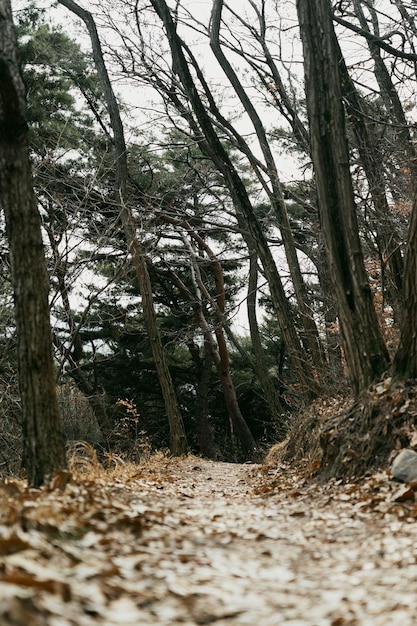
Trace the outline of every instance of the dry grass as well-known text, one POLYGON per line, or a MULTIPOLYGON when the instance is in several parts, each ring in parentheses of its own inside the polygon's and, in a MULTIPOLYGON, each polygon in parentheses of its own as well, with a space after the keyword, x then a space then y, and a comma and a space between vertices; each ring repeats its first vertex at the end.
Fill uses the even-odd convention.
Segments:
MULTIPOLYGON (((67 452, 68 468, 72 481, 94 481, 102 483, 117 481, 126 483, 139 477, 152 480, 156 477, 161 477, 171 473, 178 461, 176 457, 171 457, 168 451, 158 451, 145 458, 140 462, 132 462, 114 453, 105 453, 101 461, 96 451, 88 442, 78 441, 71 444, 67 452)), ((196 458, 192 455, 185 456, 191 463, 196 462, 196 458)))
POLYGON ((273 446, 266 455, 264 462, 265 467, 277 466, 282 463, 292 463, 298 466, 304 466, 306 471, 311 474, 320 469, 322 457, 321 436, 322 430, 328 421, 338 415, 350 400, 342 395, 336 397, 326 396, 319 398, 308 407, 292 417, 292 421, 287 439, 273 446))
POLYGON ((363 392, 355 401, 351 396, 328 397, 320 398, 294 418, 287 440, 272 447, 266 457, 264 463, 265 471, 274 467, 289 463, 301 470, 304 475, 319 475, 320 479, 326 480, 330 478, 347 479, 364 476, 368 473, 388 466, 395 451, 408 446, 417 432, 417 381, 410 381, 406 384, 394 384, 388 378, 363 392))

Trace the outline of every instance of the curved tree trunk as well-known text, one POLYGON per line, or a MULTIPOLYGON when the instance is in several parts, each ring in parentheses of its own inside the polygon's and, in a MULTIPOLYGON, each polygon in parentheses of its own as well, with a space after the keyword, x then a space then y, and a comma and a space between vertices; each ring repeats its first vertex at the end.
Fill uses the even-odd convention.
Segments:
POLYGON ((46 476, 55 470, 66 467, 65 449, 56 390, 48 300, 49 284, 42 241, 41 222, 34 193, 29 157, 24 86, 20 75, 16 40, 9 0, 0 0, 0 204, 5 213, 7 236, 9 242, 18 348, 19 383, 23 416, 23 465, 27 473, 29 484, 36 487, 42 484, 46 476))
POLYGON ((254 239, 270 290, 272 302, 279 326, 296 376, 300 383, 306 398, 314 398, 319 392, 319 386, 316 379, 316 373, 297 333, 291 309, 271 251, 261 226, 255 214, 245 186, 215 130, 208 114, 196 88, 183 52, 182 45, 168 7, 165 0, 150 0, 153 8, 164 24, 171 49, 174 71, 180 79, 200 126, 199 141, 201 150, 209 156, 223 177, 236 210, 241 212, 247 228, 254 239))
POLYGON ((114 137, 115 151, 115 190, 116 200, 125 237, 141 293, 144 319, 158 376, 162 391, 170 429, 170 444, 171 454, 180 455, 185 453, 187 449, 186 435, 171 376, 165 357, 157 322, 153 299, 152 288, 143 248, 137 237, 135 222, 126 201, 127 164, 126 149, 123 126, 118 105, 107 72, 95 23, 91 13, 83 9, 72 0, 60 0, 58 1, 83 20, 87 27, 90 36, 97 72, 101 83, 109 114, 114 137))
POLYGON ((223 0, 214 0, 210 23, 210 44, 213 52, 240 100, 254 127, 265 162, 267 174, 272 188, 266 188, 279 227, 295 295, 301 318, 303 340, 320 377, 324 372, 324 355, 317 327, 311 313, 311 308, 306 287, 301 271, 294 239, 277 171, 275 160, 267 138, 266 132, 262 121, 252 102, 231 65, 224 54, 220 44, 220 28, 223 0))

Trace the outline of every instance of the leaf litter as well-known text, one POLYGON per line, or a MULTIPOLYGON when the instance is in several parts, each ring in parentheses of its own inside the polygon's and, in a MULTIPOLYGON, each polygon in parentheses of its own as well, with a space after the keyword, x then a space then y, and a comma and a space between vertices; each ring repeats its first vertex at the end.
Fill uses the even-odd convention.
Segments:
POLYGON ((417 547, 415 541, 417 510, 416 485, 398 485, 383 471, 349 483, 333 480, 320 484, 301 471, 284 463, 277 466, 218 463, 191 456, 173 460, 159 453, 141 466, 114 462, 111 469, 102 468, 95 457, 73 466, 70 473, 57 472, 43 489, 29 489, 24 481, 11 479, 0 484, 0 626, 46 626, 133 625, 186 626, 212 624, 218 626, 245 625, 278 626, 382 626, 415 624, 415 588, 417 580, 417 547))

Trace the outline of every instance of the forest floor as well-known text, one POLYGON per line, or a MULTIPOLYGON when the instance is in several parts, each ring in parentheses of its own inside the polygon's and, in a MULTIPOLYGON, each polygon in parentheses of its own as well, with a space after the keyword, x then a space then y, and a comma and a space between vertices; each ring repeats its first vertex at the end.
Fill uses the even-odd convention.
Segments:
POLYGON ((287 465, 277 467, 209 462, 196 457, 171 459, 159 454, 142 465, 126 465, 115 459, 113 469, 105 470, 94 460, 80 459, 71 476, 62 472, 41 490, 28 489, 23 481, 10 479, 0 484, 0 626, 178 625, 252 626, 406 626, 416 624, 417 547, 416 540, 417 510, 413 488, 393 483, 385 472, 345 484, 332 480, 322 485, 287 465))

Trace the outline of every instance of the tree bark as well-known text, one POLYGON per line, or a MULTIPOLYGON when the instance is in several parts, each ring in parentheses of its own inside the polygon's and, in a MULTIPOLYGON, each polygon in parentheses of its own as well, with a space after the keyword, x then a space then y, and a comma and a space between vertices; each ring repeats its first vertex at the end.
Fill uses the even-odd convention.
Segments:
POLYGON ((265 167, 271 186, 268 195, 279 227, 301 320, 303 340, 304 344, 319 375, 323 375, 324 365, 324 355, 317 327, 311 313, 311 306, 299 262, 293 235, 291 228, 274 157, 268 140, 263 122, 236 73, 223 52, 220 43, 220 27, 223 4, 223 0, 214 0, 210 23, 210 45, 215 56, 236 93, 253 125, 265 162, 265 167))
POLYGON ((214 437, 214 433, 209 421, 209 409, 208 400, 210 388, 210 382, 212 375, 212 367, 213 361, 211 351, 207 341, 204 339, 203 353, 203 357, 200 356, 200 350, 198 346, 192 342, 187 343, 193 361, 195 365, 198 378, 196 393, 195 413, 197 442, 200 453, 206 458, 215 459, 217 454, 217 450, 214 437))
POLYGON ((404 300, 401 327, 400 342, 393 361, 393 378, 397 380, 417 379, 417 190, 416 188, 414 199, 409 229, 406 251, 405 262, 404 285, 404 300))
POLYGON ((320 219, 336 298, 346 357, 354 390, 357 394, 385 372, 389 363, 389 356, 379 328, 367 277, 360 243, 352 183, 349 166, 349 155, 345 127, 345 122, 338 65, 342 57, 333 27, 331 4, 329 0, 296 0, 304 53, 305 79, 313 163, 316 176, 320 219))
POLYGON ((224 178, 236 210, 240 211, 253 238, 270 288, 272 302, 277 319, 295 374, 301 385, 305 397, 309 399, 316 397, 320 391, 316 379, 316 374, 308 357, 295 328, 293 316, 271 251, 262 228, 257 219, 245 186, 222 143, 217 135, 203 103, 198 93, 185 58, 181 40, 178 35, 168 7, 165 0, 150 0, 153 8, 164 24, 171 49, 173 64, 173 70, 179 77, 192 107, 201 129, 197 137, 202 151, 209 156, 224 178))
POLYGON ((144 318, 163 396, 170 429, 170 450, 173 455, 180 455, 186 453, 187 449, 186 435, 171 376, 165 356, 158 327, 152 292, 152 288, 143 248, 137 237, 135 221, 127 204, 126 182, 128 173, 127 162, 127 154, 123 126, 117 101, 115 97, 105 64, 95 23, 91 13, 83 9, 72 0, 59 0, 59 2, 83 20, 88 30, 92 45, 94 59, 109 113, 114 138, 115 152, 115 193, 122 226, 141 294, 144 318))
POLYGON ((256 310, 258 279, 258 259, 256 252, 252 251, 250 258, 247 304, 247 310, 250 334, 256 365, 256 372, 267 402, 277 433, 281 439, 285 438, 287 429, 283 417, 283 411, 278 391, 269 373, 262 344, 257 318, 256 310))
POLYGON ((0 201, 5 214, 7 235, 9 242, 18 347, 19 382, 23 416, 23 465, 27 473, 29 484, 36 487, 42 484, 46 476, 55 470, 66 468, 65 449, 56 391, 48 301, 49 279, 47 274, 41 230, 41 222, 34 193, 29 157, 24 86, 20 75, 16 40, 9 0, 0 0, 0 201))

